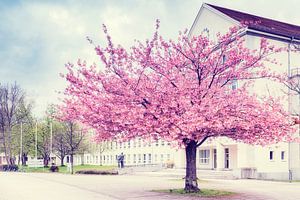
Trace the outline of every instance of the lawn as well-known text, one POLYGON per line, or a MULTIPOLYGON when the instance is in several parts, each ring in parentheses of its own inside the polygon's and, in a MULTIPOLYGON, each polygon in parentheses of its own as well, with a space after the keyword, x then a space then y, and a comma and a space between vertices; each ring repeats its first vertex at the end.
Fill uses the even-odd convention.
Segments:
MULTIPOLYGON (((76 171, 83 170, 99 170, 103 171, 112 170, 118 168, 115 166, 108 166, 90 165, 77 165, 79 166, 74 166, 74 174, 76 171)), ((49 172, 49 168, 45 167, 35 167, 21 166, 20 168, 19 166, 19 171, 26 172, 32 172, 47 173, 49 172)), ((69 173, 68 170, 67 166, 58 166, 59 168, 59 173, 69 173)))
POLYGON ((207 189, 201 189, 201 191, 196 193, 186 193, 184 189, 169 189, 165 190, 153 190, 153 192, 156 192, 165 193, 177 195, 190 196, 208 197, 221 197, 234 195, 237 194, 232 192, 219 190, 207 189))

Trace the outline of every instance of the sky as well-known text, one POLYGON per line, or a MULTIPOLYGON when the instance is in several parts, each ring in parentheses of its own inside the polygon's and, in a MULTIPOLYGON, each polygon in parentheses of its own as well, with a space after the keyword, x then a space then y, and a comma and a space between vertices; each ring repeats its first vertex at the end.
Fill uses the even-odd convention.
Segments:
POLYGON ((34 101, 34 116, 43 117, 48 104, 59 103, 59 96, 66 86, 66 81, 58 75, 66 71, 64 65, 69 62, 75 63, 79 58, 91 64, 95 63, 100 64, 99 59, 96 55, 93 48, 86 39, 88 35, 96 44, 105 45, 105 38, 101 30, 102 23, 106 24, 114 42, 130 47, 134 43, 134 39, 143 40, 152 36, 155 25, 155 20, 160 18, 161 24, 160 32, 167 38, 176 38, 178 31, 190 28, 201 6, 204 2, 229 8, 293 24, 300 25, 299 0, 208 0, 204 1, 200 0, 84 0, 0 0, 0 83, 12 83, 16 81, 26 92, 29 101, 34 101))

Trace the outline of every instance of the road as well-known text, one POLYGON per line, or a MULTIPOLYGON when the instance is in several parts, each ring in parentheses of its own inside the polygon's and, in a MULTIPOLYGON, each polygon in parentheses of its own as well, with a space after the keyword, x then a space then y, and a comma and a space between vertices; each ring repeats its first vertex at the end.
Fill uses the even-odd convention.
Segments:
MULTIPOLYGON (((169 177, 164 176, 162 177, 145 175, 141 174, 131 175, 105 176, 89 175, 71 175, 43 173, 2 173, 0 175, 0 200, 90 200, 153 200, 200 199, 198 198, 183 198, 183 197, 152 192, 153 189, 160 189, 179 188, 183 186, 183 181, 169 177)), ((214 188, 237 192, 239 194, 229 198, 227 197, 221 199, 247 200, 257 200, 276 199, 295 200, 300 199, 300 183, 273 182, 250 180, 208 180, 199 182, 200 186, 207 188, 214 188)), ((211 200, 214 198, 208 198, 211 200)))

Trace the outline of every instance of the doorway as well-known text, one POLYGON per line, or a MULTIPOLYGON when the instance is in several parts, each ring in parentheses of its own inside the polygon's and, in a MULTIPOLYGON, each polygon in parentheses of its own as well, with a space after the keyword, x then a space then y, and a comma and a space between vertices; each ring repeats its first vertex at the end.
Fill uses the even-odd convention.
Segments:
POLYGON ((224 168, 227 169, 229 169, 230 165, 229 167, 229 148, 225 148, 225 164, 224 168))
POLYGON ((217 150, 215 149, 213 149, 213 169, 216 169, 217 167, 217 150))

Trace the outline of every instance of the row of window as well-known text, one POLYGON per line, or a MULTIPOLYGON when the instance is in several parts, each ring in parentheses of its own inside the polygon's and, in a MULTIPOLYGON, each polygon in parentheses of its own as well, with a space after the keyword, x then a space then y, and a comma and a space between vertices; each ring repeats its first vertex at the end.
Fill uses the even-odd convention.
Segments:
MULTIPOLYGON (((270 151, 269 154, 269 159, 270 161, 274 161, 275 159, 275 152, 274 151, 270 151)), ((283 162, 286 158, 285 157, 285 151, 281 151, 280 154, 280 158, 283 162)))
MULTIPOLYGON (((208 164, 210 159, 210 150, 206 149, 204 150, 200 150, 199 153, 199 160, 201 164, 208 164)), ((275 153, 274 151, 270 151, 269 154, 269 159, 270 161, 274 161, 275 159, 275 153)), ((225 148, 225 162, 229 161, 229 149, 227 148, 225 148)), ((281 151, 280 154, 280 158, 283 162, 286 158, 285 157, 285 151, 281 151)))
MULTIPOLYGON (((146 154, 125 154, 124 157, 124 162, 127 164, 144 164, 163 163, 171 160, 170 155, 171 154, 154 154, 154 158, 152 158, 152 154, 150 153, 146 154)), ((86 164, 101 164, 99 163, 106 164, 116 164, 117 162, 117 155, 113 156, 114 155, 104 155, 102 156, 86 156, 86 164)), ((77 158, 77 162, 80 163, 80 158, 77 158)))
POLYGON ((158 140, 151 144, 152 143, 146 143, 146 142, 141 140, 141 139, 131 141, 118 143, 116 142, 114 142, 106 143, 107 147, 107 149, 123 149, 130 148, 145 147, 149 147, 154 146, 158 147, 159 146, 163 147, 164 146, 170 146, 170 143, 162 140, 158 140))

